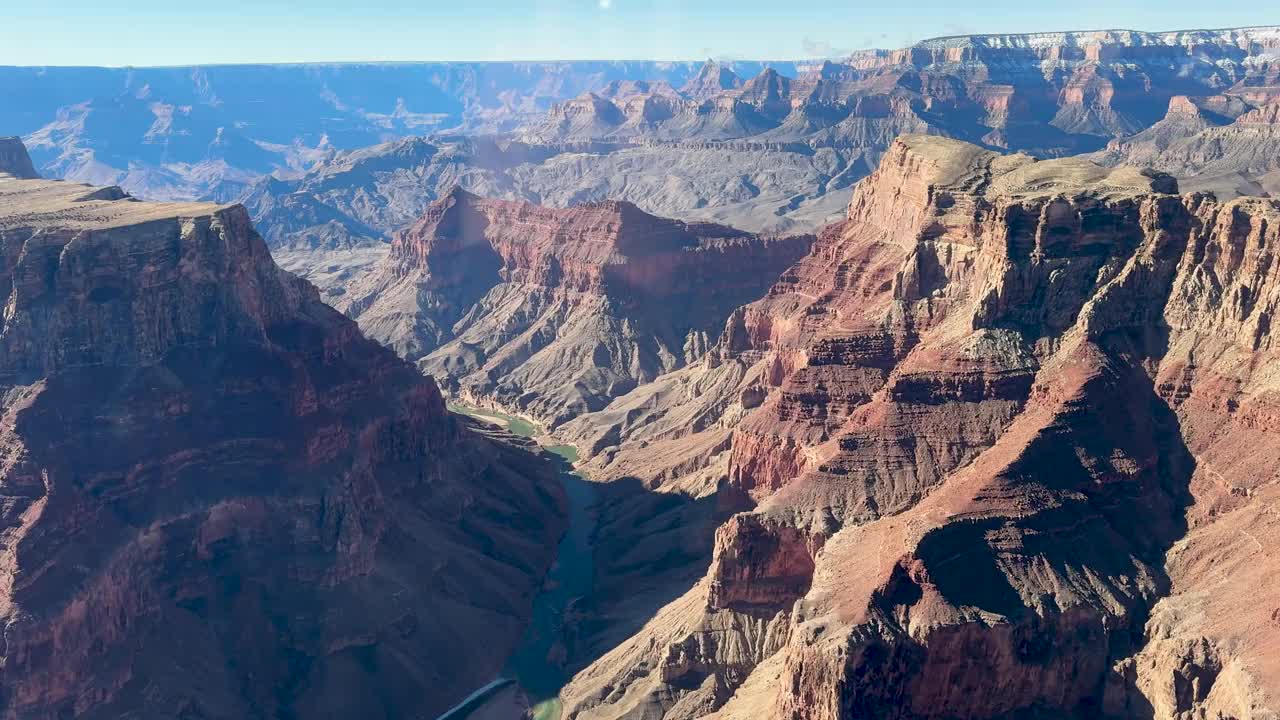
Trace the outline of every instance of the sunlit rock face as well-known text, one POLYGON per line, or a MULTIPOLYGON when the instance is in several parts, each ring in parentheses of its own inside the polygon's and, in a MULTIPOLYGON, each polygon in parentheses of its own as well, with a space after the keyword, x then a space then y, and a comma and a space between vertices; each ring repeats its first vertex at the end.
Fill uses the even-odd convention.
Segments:
POLYGON ((672 458, 703 458, 718 468, 721 490, 751 495, 756 508, 719 527, 707 576, 623 643, 579 674, 563 693, 570 717, 790 718, 1063 716, 1158 717, 1270 717, 1280 690, 1275 609, 1254 592, 1272 566, 1267 549, 1280 541, 1273 467, 1280 439, 1265 420, 1276 412, 1271 318, 1280 290, 1274 257, 1280 202, 1180 193, 1171 176, 1071 159, 1038 161, 936 137, 903 136, 854 193, 847 220, 823 231, 809 254, 791 267, 764 297, 734 313, 707 361, 661 378, 568 427, 594 442, 596 472, 641 477, 655 486, 685 487, 697 476, 672 458))
POLYGON ((765 291, 781 271, 807 251, 813 236, 761 236, 710 223, 686 223, 653 216, 628 203, 610 202, 560 209, 482 198, 457 189, 431 206, 416 223, 396 235, 386 261, 336 301, 372 337, 386 343, 456 392, 521 410, 555 426, 583 413, 602 408, 612 398, 669 371, 700 359, 714 341, 732 309, 765 291))

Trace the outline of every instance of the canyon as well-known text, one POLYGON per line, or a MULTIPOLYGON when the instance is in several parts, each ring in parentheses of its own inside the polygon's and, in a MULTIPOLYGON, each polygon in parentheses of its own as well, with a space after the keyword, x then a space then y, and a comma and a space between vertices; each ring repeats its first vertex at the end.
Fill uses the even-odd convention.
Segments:
POLYGON ((153 717, 226 718, 434 716, 497 676, 527 627, 533 602, 565 526, 565 500, 554 465, 530 444, 448 412, 437 385, 320 301, 316 288, 277 267, 242 206, 138 202, 119 189, 36 179, 20 142, 0 139, 0 283, 7 301, 0 338, 0 447, 4 448, 0 485, 0 716, 12 719, 153 717))
MULTIPOLYGON (((1275 409, 1269 318, 1280 298, 1273 256, 1280 201, 1185 193, 1170 174, 1069 158, 1041 160, 935 136, 903 135, 890 146, 876 172, 857 185, 845 219, 794 245, 795 263, 773 257, 751 285, 782 272, 754 303, 723 302, 706 316, 697 351, 670 365, 638 360, 641 340, 658 340, 672 357, 684 334, 623 322, 597 304, 664 308, 680 318, 707 300, 687 301, 688 275, 672 271, 671 249, 705 249, 706 226, 662 221, 624 203, 587 204, 565 211, 451 191, 394 240, 390 256, 337 300, 362 326, 463 397, 533 418, 582 451, 582 470, 598 484, 594 589, 577 612, 576 675, 560 693, 565 718, 982 717, 1006 715, 1104 717, 1273 717, 1279 630, 1270 617, 1275 609, 1229 587, 1265 585, 1268 547, 1280 539, 1272 454, 1280 447, 1266 420, 1275 409)), ((743 277, 745 256, 715 258, 719 282, 743 277)), ((694 273, 691 284, 704 292, 709 275, 694 273)))
POLYGON ((1276 719, 1280 710, 1280 600, 1272 588, 1280 536, 1280 382, 1272 326, 1280 299, 1280 28, 1145 32, 1123 30, 946 37, 814 63, 437 63, 289 66, 267 83, 262 68, 56 69, 58 92, 26 69, 0 68, 0 82, 24 101, 1 112, 0 175, 0 286, 8 297, 0 337, 0 717, 133 717, 144 706, 160 717, 392 717, 599 720, 930 718, 1276 719))
MULTIPOLYGON (((619 80, 664 79, 680 84, 697 74, 699 62, 598 61, 594 62, 471 62, 254 64, 162 67, 0 67, 0 95, 7 100, 0 112, 0 129, 23 137, 41 172, 47 175, 96 184, 114 184, 139 197, 164 200, 210 199, 221 202, 232 200, 263 175, 293 176, 334 154, 404 137, 451 130, 503 132, 558 102, 619 80)), ((764 63, 747 61, 732 64, 746 74, 760 71, 764 63)), ((794 73, 796 64, 782 61, 776 65, 794 73)))

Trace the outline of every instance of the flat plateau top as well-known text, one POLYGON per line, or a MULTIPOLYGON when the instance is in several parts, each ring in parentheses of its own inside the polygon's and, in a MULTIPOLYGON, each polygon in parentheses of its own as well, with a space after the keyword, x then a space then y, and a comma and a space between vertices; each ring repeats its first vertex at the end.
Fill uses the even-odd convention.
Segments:
POLYGON ((1255 42, 1269 43, 1280 40, 1280 25, 1261 25, 1233 28, 1193 29, 1151 32, 1127 29, 1110 29, 998 34, 979 34, 946 36, 926 39, 916 44, 918 48, 935 49, 984 47, 993 49, 1022 48, 1068 47, 1101 44, 1141 46, 1163 45, 1168 46, 1190 46, 1207 43, 1232 44, 1255 42))
POLYGON ((980 189, 989 196, 1036 197, 1059 195, 1091 195, 1116 197, 1178 192, 1176 182, 1171 176, 1130 167, 1105 167, 1078 157, 1041 160, 1019 153, 1006 155, 958 140, 932 135, 902 135, 895 142, 906 148, 910 156, 922 161, 926 181, 935 186, 960 190, 980 189))
POLYGON ((104 229, 170 219, 207 216, 227 207, 210 203, 186 202, 141 202, 133 199, 116 187, 95 187, 62 181, 17 179, 0 174, 0 228, 63 228, 75 230, 104 229))

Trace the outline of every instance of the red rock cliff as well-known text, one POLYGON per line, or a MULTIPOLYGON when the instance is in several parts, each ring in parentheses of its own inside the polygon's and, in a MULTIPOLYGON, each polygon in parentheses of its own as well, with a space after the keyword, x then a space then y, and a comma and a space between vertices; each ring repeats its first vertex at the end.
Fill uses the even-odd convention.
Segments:
POLYGON ((558 485, 546 465, 524 451, 481 437, 446 410, 436 386, 319 300, 314 287, 277 269, 242 207, 137 203, 116 189, 12 179, 0 183, 0 290, 7 299, 0 339, 0 448, 0 625, 0 716, 8 718, 188 718, 433 716, 496 675, 519 637, 562 526, 558 485))
MULTIPOLYGON (((696 406, 702 414, 693 434, 661 436, 665 455, 731 431, 727 480, 757 498, 758 508, 719 528, 708 578, 662 611, 639 634, 580 674, 563 693, 572 718, 621 717, 641 706, 654 717, 684 717, 692 705, 717 718, 991 717, 1030 712, 1096 717, 1269 717, 1280 698, 1279 632, 1254 592, 1280 539, 1271 459, 1280 441, 1264 420, 1274 414, 1271 319, 1280 291, 1273 255, 1280 204, 1255 198, 1222 203, 1207 195, 1180 195, 1169 176, 1129 169, 1110 170, 1076 159, 1037 162, 935 137, 907 136, 894 143, 878 170, 856 189, 846 221, 823 232, 812 250, 761 299, 733 315, 710 364, 682 371, 678 382, 720 389, 723 377, 739 377, 719 398, 636 393, 619 401, 634 409, 647 396, 646 426, 658 426, 696 406)), ((639 458, 623 437, 612 462, 639 458)))
POLYGON ((519 202, 483 199, 457 189, 431 206, 421 220, 397 235, 385 266, 348 292, 341 305, 369 333, 411 359, 422 359, 423 369, 460 391, 513 406, 554 423, 602 406, 608 399, 664 372, 701 357, 733 308, 763 292, 782 270, 807 250, 811 236, 761 237, 710 223, 688 223, 651 216, 628 203, 608 202, 558 210, 519 202))

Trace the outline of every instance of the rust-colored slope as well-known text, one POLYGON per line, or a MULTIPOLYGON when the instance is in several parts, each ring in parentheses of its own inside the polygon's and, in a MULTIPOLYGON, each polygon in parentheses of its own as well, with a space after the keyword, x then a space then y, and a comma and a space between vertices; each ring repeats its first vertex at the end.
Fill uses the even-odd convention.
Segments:
MULTIPOLYGON (((1037 162, 936 138, 906 136, 893 145, 879 169, 856 189, 847 221, 824 232, 815 246, 765 297, 734 315, 710 363, 680 371, 685 384, 736 377, 719 402, 638 389, 613 405, 645 407, 651 420, 633 436, 668 444, 668 455, 731 433, 724 481, 753 495, 759 506, 720 528, 708 578, 661 612, 635 637, 582 672, 563 693, 572 717, 656 717, 988 717, 1020 712, 1117 717, 1268 716, 1280 684, 1273 657, 1280 630, 1256 591, 1277 540, 1272 456, 1280 446, 1265 419, 1274 411, 1270 319, 1280 295, 1273 257, 1280 210, 1275 202, 1178 195, 1169 177, 1066 160, 1037 162), (714 409, 689 434, 663 422, 692 408, 714 409)), ((618 438, 596 437, 599 471, 642 468, 643 451, 612 407, 598 415, 614 422, 618 438)), ((679 483, 659 472, 652 482, 679 483)))
POLYGON ((611 398, 703 356, 732 309, 762 293, 784 268, 809 249, 811 236, 763 237, 708 223, 688 223, 651 216, 628 203, 608 202, 561 209, 477 197, 459 189, 432 205, 419 221, 396 236, 387 262, 352 288, 338 304, 374 338, 385 342, 457 393, 529 414, 554 426, 577 415, 602 408, 611 398))

